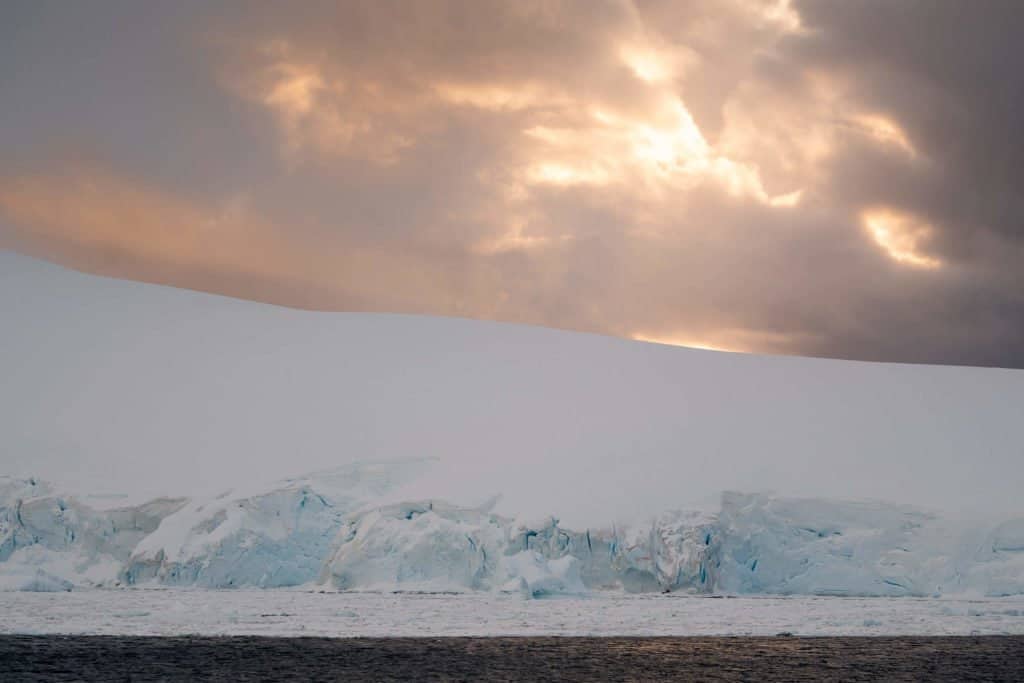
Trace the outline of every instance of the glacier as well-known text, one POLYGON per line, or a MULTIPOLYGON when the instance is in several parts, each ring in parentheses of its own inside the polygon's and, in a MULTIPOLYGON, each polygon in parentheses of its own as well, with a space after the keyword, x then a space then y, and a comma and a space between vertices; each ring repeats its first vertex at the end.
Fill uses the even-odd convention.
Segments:
POLYGON ((260 488, 227 491, 212 497, 156 499, 139 505, 98 509, 37 479, 0 478, 0 591, 62 591, 93 587, 168 586, 207 588, 279 588, 300 586, 331 591, 496 592, 535 598, 603 591, 752 595, 926 596, 972 595, 993 597, 1024 594, 1024 517, 995 522, 959 521, 911 506, 881 502, 779 497, 764 493, 723 492, 717 510, 668 510, 648 520, 599 528, 567 528, 553 515, 510 517, 494 512, 495 499, 474 508, 433 499, 394 501, 407 484, 432 469, 430 460, 356 463, 260 488))
POLYGON ((314 313, 78 273, 0 251, 0 310, 3 314, 0 355, 0 476, 0 588, 21 591, 65 591, 89 587, 304 588, 327 591, 472 591, 533 597, 603 591, 698 594, 904 596, 1020 594, 1024 569, 1024 509, 1021 502, 1024 376, 1020 370, 923 366, 719 353, 508 324, 393 314, 314 313))
POLYGON ((674 508, 714 508, 719 492, 772 490, 782 497, 896 501, 961 516, 1021 516, 1024 370, 924 366, 720 353, 509 324, 389 314, 315 313, 82 274, 0 250, 0 378, 0 474, 52 481, 64 496, 95 502, 100 494, 129 494, 118 505, 130 506, 157 497, 211 498, 226 490, 264 486, 302 472, 325 471, 349 461, 431 457, 445 466, 399 498, 479 505, 484 494, 504 494, 495 511, 510 518, 529 511, 552 511, 571 529, 651 518, 674 508))

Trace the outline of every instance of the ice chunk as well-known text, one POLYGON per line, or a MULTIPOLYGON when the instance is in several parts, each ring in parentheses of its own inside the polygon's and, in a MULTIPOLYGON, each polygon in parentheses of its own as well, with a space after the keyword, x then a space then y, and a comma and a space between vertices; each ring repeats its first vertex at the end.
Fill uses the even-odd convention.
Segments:
POLYGON ((322 580, 342 589, 461 590, 487 588, 505 542, 505 531, 499 517, 474 509, 462 508, 432 501, 394 505, 370 510, 353 516, 346 521, 338 535, 336 546, 322 573, 322 580))
POLYGON ((579 561, 574 557, 568 555, 555 559, 547 559, 537 551, 526 550, 503 558, 502 569, 506 577, 501 590, 508 592, 520 592, 524 597, 533 598, 556 595, 579 595, 588 592, 579 576, 579 561))
POLYGON ((62 592, 71 591, 73 587, 72 583, 37 568, 25 567, 2 567, 0 574, 0 591, 54 592, 62 592))

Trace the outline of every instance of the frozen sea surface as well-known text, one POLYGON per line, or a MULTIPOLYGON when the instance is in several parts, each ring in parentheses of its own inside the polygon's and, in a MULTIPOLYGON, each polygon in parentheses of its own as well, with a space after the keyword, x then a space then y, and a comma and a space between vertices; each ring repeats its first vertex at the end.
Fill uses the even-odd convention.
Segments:
POLYGON ((62 593, 0 593, 0 633, 43 634, 329 636, 333 637, 547 635, 603 636, 774 635, 784 631, 799 635, 949 635, 1024 634, 1024 596, 975 599, 795 597, 748 597, 722 598, 610 594, 530 600, 511 595, 479 593, 457 594, 325 593, 290 590, 240 590, 130 589, 77 591, 62 593))

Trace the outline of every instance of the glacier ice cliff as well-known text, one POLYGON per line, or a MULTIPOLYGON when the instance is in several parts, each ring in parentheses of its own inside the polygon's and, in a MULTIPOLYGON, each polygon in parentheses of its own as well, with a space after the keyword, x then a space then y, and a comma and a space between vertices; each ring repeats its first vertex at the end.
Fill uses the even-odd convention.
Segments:
POLYGON ((427 464, 422 461, 397 461, 389 463, 354 464, 284 482, 278 487, 267 490, 227 492, 211 499, 192 500, 164 519, 156 530, 138 543, 120 575, 122 582, 131 585, 155 581, 167 585, 192 585, 210 588, 249 586, 269 588, 300 585, 316 578, 345 513, 379 497, 420 473, 427 464))
POLYGON ((26 585, 49 587, 71 583, 82 585, 104 585, 116 583, 118 575, 137 545, 157 530, 162 520, 185 504, 185 499, 157 499, 142 505, 108 510, 97 510, 74 499, 57 494, 49 485, 34 479, 22 480, 3 478, 0 482, 0 576, 6 586, 28 581, 26 585))
POLYGON ((494 513, 489 505, 468 508, 439 500, 394 500, 395 492, 425 469, 424 462, 359 463, 262 488, 232 491, 203 499, 166 498, 114 509, 97 509, 38 480, 0 478, 0 590, 67 590, 81 587, 147 585, 195 586, 204 588, 314 586, 323 590, 502 591, 534 597, 602 590, 697 593, 890 596, 969 594, 993 596, 1024 593, 1024 518, 987 524, 959 522, 922 509, 886 503, 783 498, 753 493, 724 492, 718 511, 667 511, 645 523, 569 530, 553 516, 512 518, 494 513))

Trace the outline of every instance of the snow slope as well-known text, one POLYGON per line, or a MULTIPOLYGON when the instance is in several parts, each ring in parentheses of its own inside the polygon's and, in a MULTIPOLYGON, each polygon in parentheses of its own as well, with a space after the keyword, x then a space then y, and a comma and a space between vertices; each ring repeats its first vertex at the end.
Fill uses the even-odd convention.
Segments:
POLYGON ((668 509, 714 507, 721 490, 772 491, 783 497, 893 500, 963 516, 974 512, 1007 517, 1024 515, 1020 484, 1024 479, 1024 371, 917 366, 722 353, 505 324, 398 315, 316 313, 77 273, 11 253, 0 253, 0 474, 41 477, 93 504, 129 506, 160 496, 212 497, 227 489, 259 488, 301 472, 324 470, 357 461, 434 457, 440 465, 388 501, 438 499, 471 508, 500 493, 498 515, 554 514, 573 528, 608 526, 612 521, 648 519, 668 509), (86 494, 128 494, 129 498, 85 498, 86 494))
POLYGON ((298 585, 319 581, 324 587, 513 590, 527 594, 600 589, 865 595, 1018 594, 1024 569, 1024 419, 1024 371, 884 364, 717 353, 512 325, 397 315, 313 313, 77 273, 0 251, 0 473, 14 477, 0 482, 0 583, 8 588, 61 589, 71 586, 152 583, 209 587, 298 585))

